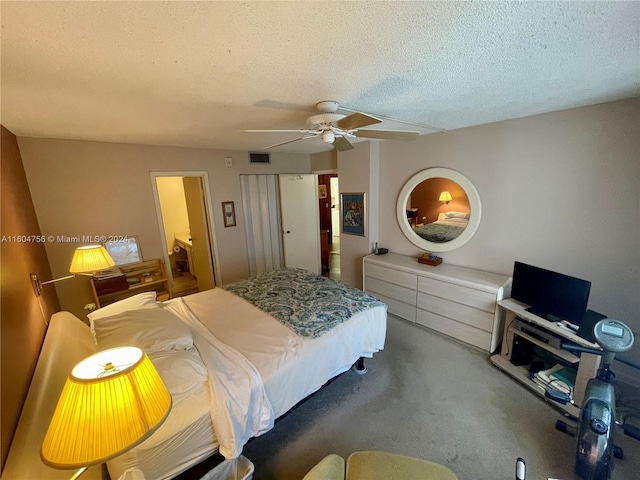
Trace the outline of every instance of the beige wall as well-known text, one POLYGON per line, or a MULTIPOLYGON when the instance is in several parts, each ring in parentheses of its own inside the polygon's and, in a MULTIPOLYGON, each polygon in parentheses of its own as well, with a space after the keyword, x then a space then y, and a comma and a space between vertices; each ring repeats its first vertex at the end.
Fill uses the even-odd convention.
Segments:
POLYGON ((340 265, 341 281, 347 284, 362 289, 362 257, 372 252, 373 244, 377 238, 377 188, 370 183, 371 178, 377 178, 376 156, 378 148, 377 144, 370 142, 360 142, 355 149, 338 154, 338 175, 341 194, 362 192, 366 193, 366 202, 367 236, 362 236, 345 233, 340 233, 340 265), (374 207, 372 212, 372 203, 374 207))
POLYGON ((324 152, 313 154, 310 157, 311 172, 323 172, 332 171, 337 169, 337 153, 335 149, 331 149, 324 152))
POLYGON ((3 468, 35 367, 47 327, 45 321, 60 308, 56 292, 52 285, 44 286, 40 298, 35 295, 30 278, 31 273, 36 273, 42 282, 52 279, 44 243, 19 241, 32 236, 36 239, 41 233, 15 135, 1 126, 1 233, 2 237, 1 248, 1 336, 1 419, 0 466, 3 468))
MULTIPOLYGON (((309 173, 309 155, 271 153, 271 165, 249 165, 247 152, 181 148, 50 139, 18 138, 36 211, 43 234, 56 236, 137 235, 145 259, 162 258, 162 249, 156 209, 152 191, 151 172, 172 172, 207 171, 209 178, 213 209, 212 213, 220 262, 217 278, 225 283, 248 277, 248 264, 239 178, 239 174, 279 173, 309 173), (225 228, 222 219, 221 201, 235 201, 237 226, 225 228), (224 166, 224 157, 232 157, 234 164, 230 169, 224 166)), ((68 310, 82 318, 85 313, 82 307, 93 300, 88 278, 79 278, 73 281, 57 284, 62 309, 68 310)), ((45 244, 54 275, 59 276, 67 273, 76 243, 54 241, 45 244)))
MULTIPOLYGON (((467 176, 475 184, 481 198, 484 213, 478 231, 468 244, 455 251, 441 254, 444 262, 511 275, 514 259, 589 280, 592 284, 589 307, 626 322, 640 335, 640 98, 622 101, 551 113, 424 136, 413 142, 380 142, 380 244, 397 253, 416 256, 423 252, 405 238, 397 223, 395 209, 398 194, 404 183, 419 170, 436 166, 452 168, 467 176)), ((640 362, 640 342, 635 343, 633 358, 640 362)), ((346 163, 346 156, 339 155, 340 168, 346 163)))

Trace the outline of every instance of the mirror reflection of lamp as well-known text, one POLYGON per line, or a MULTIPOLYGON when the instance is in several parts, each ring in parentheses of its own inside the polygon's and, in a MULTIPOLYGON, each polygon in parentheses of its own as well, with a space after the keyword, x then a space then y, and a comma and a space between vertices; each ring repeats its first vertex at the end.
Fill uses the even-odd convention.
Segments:
POLYGON ((440 195, 439 197, 439 201, 448 205, 452 198, 451 194, 447 191, 443 191, 440 195))

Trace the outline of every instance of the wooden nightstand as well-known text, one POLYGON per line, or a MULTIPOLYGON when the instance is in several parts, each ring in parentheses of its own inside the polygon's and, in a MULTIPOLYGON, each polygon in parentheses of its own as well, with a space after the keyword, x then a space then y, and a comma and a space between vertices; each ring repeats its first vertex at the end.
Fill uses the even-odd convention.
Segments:
POLYGON ((101 307, 146 291, 156 291, 158 301, 163 301, 172 298, 170 287, 164 262, 159 259, 145 261, 117 267, 124 275, 103 280, 92 277, 92 288, 97 309, 101 307))

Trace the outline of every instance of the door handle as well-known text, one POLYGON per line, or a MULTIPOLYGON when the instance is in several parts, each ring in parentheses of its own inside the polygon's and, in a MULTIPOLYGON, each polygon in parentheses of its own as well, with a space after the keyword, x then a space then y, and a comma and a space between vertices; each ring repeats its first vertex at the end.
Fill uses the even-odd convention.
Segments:
POLYGON ((288 230, 284 233, 289 234, 291 233, 290 230, 288 230))

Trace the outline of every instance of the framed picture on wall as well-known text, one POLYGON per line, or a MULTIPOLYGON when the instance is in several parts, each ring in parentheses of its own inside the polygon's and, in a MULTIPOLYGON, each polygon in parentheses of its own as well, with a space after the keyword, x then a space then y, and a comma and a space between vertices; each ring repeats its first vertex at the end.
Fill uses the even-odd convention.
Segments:
POLYGON ((341 232, 349 234, 364 236, 366 235, 366 193, 341 193, 341 204, 342 208, 341 215, 341 232))
POLYGON ((228 201, 226 202, 222 202, 222 206, 224 221, 224 227, 231 227, 236 226, 236 221, 235 210, 233 201, 228 201))
POLYGON ((319 199, 323 199, 327 198, 327 186, 323 184, 322 184, 318 186, 319 195, 319 199))

